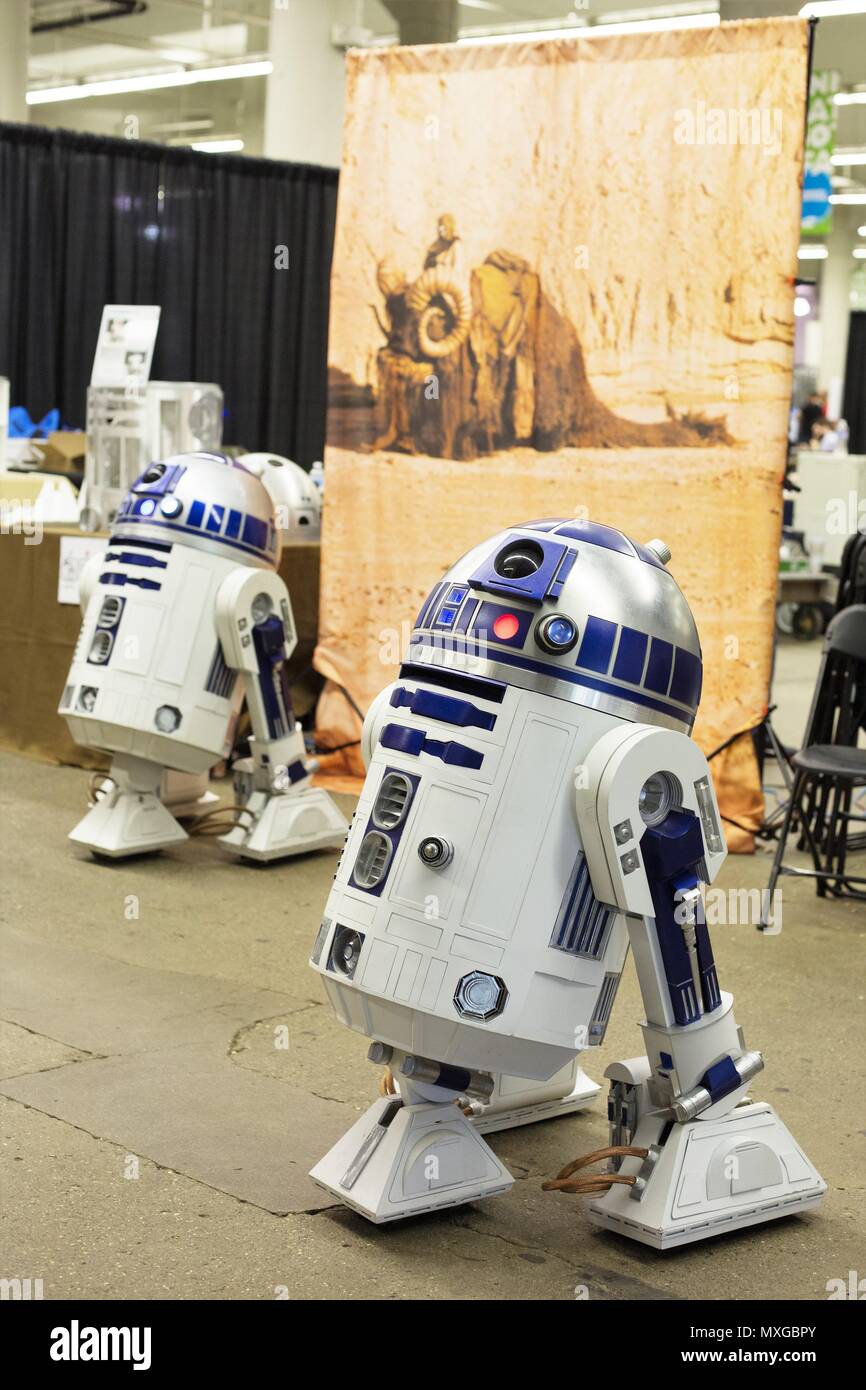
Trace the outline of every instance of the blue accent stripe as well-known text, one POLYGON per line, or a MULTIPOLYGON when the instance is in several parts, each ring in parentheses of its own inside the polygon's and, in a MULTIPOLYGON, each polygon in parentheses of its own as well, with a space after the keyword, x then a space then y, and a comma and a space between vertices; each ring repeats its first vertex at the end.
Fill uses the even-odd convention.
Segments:
POLYGON ((390 705, 395 708, 406 708, 413 714, 461 727, 475 727, 490 731, 495 727, 496 716, 492 713, 481 710, 470 701, 459 699, 423 689, 410 691, 404 687, 396 687, 390 698, 390 705))
POLYGON ((640 685, 648 643, 648 635, 628 627, 622 627, 619 645, 612 675, 616 678, 640 685))
POLYGON ((474 599, 470 599, 464 603, 454 627, 454 631, 466 632, 471 625, 478 608, 478 601, 474 599))
POLYGON ((206 524, 206 530, 210 533, 220 533, 225 517, 225 507, 217 504, 212 504, 208 516, 206 524))
POLYGON ((241 513, 234 509, 230 509, 225 529, 226 536, 230 538, 236 538, 240 535, 240 530, 243 518, 241 513))
MULTIPOLYGON (((206 534, 199 528, 160 521, 152 517, 139 518, 125 516, 115 524, 124 527, 130 524, 141 524, 196 536, 201 537, 206 534)), ((229 540, 226 536, 208 535, 207 539, 217 544, 224 545, 247 554, 255 555, 273 565, 273 556, 252 546, 229 540)))
POLYGON ((143 553, 128 551, 106 553, 105 563, 122 563, 144 567, 155 567, 167 569, 167 562, 161 559, 143 553))
POLYGON ((644 684, 648 689, 660 694, 666 694, 670 679, 673 654, 673 648, 672 644, 654 636, 652 641, 644 684))
POLYGON ((188 513, 187 524, 187 529, 200 527, 205 513, 205 503, 199 500, 195 500, 191 505, 188 513))
POLYGON ((402 725, 388 724, 381 731, 379 740, 383 747, 402 752, 412 756, 418 756, 423 752, 431 756, 439 758, 447 765, 476 770, 482 766, 484 755, 456 741, 444 741, 432 739, 421 730, 414 730, 402 725))
POLYGON ((609 667, 617 632, 617 624, 594 616, 590 616, 587 621, 576 664, 581 667, 595 671, 601 674, 606 674, 609 667))
POLYGON ((431 611, 444 586, 440 581, 430 592, 424 602, 416 620, 415 626, 419 628, 426 626, 426 618, 431 611))
POLYGON ((158 591, 162 588, 159 582, 140 577, 131 576, 121 572, 115 572, 101 575, 99 580, 100 584, 115 586, 124 586, 128 584, 144 589, 158 591))
POLYGON ((634 558, 635 550, 628 538, 622 533, 614 528, 589 521, 583 522, 573 521, 558 526, 554 534, 590 543, 634 558))
POLYGON ((522 657, 498 648, 494 649, 484 644, 454 637, 440 638, 413 636, 408 654, 411 661, 413 648, 426 647, 440 651, 451 651, 482 657, 506 665, 563 681, 577 687, 600 692, 662 713, 690 727, 693 722, 693 713, 637 691, 628 689, 583 673, 573 672, 568 668, 548 664, 522 657))

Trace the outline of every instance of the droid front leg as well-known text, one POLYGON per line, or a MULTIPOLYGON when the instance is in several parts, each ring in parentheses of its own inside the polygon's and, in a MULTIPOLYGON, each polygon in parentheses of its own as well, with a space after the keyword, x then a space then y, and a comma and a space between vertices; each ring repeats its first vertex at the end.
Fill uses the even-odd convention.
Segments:
POLYGON ((387 1064, 399 1079, 399 1092, 380 1097, 310 1172, 314 1181, 377 1225, 507 1192, 514 1179, 486 1143, 464 1109, 465 1098, 488 1099, 493 1089, 491 1076, 408 1054, 381 1043, 373 1043, 368 1054, 371 1061, 387 1064))
POLYGON ((156 851, 184 841, 189 837, 161 799, 165 769, 160 765, 127 755, 115 754, 103 786, 96 792, 93 804, 83 818, 69 834, 69 839, 96 854, 112 858, 121 858, 156 851))
POLYGON ((701 884, 713 881, 726 853, 709 769, 698 747, 684 735, 639 726, 609 734, 592 753, 591 788, 577 793, 579 820, 592 849, 587 853, 595 892, 628 913, 629 932, 646 1016, 642 1028, 647 1056, 610 1066, 611 1178, 607 1192, 603 1176, 561 1178, 558 1185, 592 1195, 589 1214, 593 1222, 661 1249, 677 1246, 816 1206, 827 1187, 770 1105, 746 1099, 749 1082, 764 1066, 760 1053, 748 1050, 733 1016, 733 997, 719 988, 712 948, 702 910, 701 884))
POLYGON ((342 847, 349 826, 326 791, 312 786, 313 767, 307 759, 302 731, 293 714, 286 665, 297 642, 288 592, 279 576, 271 572, 240 570, 226 578, 217 597, 217 630, 227 665, 241 673, 252 726, 251 757, 235 767, 235 797, 242 810, 238 825, 218 841, 228 852, 244 858, 268 861, 318 849, 342 847))

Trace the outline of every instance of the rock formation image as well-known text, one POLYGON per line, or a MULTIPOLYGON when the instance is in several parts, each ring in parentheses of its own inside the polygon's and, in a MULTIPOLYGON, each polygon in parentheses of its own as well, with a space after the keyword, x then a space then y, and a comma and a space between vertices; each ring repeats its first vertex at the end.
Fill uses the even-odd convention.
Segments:
POLYGON ((379 262, 376 279, 383 306, 372 306, 385 341, 376 356, 376 387, 374 392, 332 378, 329 441, 337 446, 466 460, 520 446, 547 452, 570 446, 611 447, 696 447, 733 444, 724 421, 668 410, 667 420, 643 424, 620 417, 598 400, 589 380, 577 330, 546 296, 539 277, 521 257, 507 250, 495 250, 465 278, 460 267, 460 244, 452 217, 446 213, 439 220, 437 238, 427 251, 421 276, 412 283, 386 259, 379 262))

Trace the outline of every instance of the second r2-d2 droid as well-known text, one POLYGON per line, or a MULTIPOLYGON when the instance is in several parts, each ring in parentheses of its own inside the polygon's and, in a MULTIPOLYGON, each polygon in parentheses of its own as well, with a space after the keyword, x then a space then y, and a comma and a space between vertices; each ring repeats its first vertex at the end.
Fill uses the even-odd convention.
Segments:
POLYGON ((188 838, 160 796, 164 769, 202 775, 231 752, 238 714, 245 698, 252 723, 252 760, 242 779, 236 825, 219 841, 228 852, 244 858, 267 860, 341 844, 349 827, 325 790, 313 787, 303 737, 292 710, 286 668, 297 641, 288 591, 276 571, 281 547, 269 494, 256 476, 223 454, 191 453, 152 463, 121 502, 106 550, 89 564, 82 583, 83 622, 59 710, 77 742, 113 753, 108 788, 69 837, 100 855, 119 857, 160 849, 188 838))
POLYGON ((528 1094, 605 1035, 629 944, 633 950, 647 1019, 642 1025, 646 1054, 608 1068, 611 1085, 611 1171, 586 1183, 594 1222, 657 1247, 676 1245, 814 1206, 825 1185, 768 1103, 746 1103, 747 1084, 763 1065, 734 1022, 731 996, 720 989, 702 909, 701 884, 712 883, 727 853, 707 761, 689 736, 701 691, 701 654, 693 617, 666 564, 671 555, 662 542, 638 545, 612 527, 552 519, 513 528, 472 549, 436 585, 421 610, 399 678, 376 699, 363 726, 369 772, 312 955, 340 1021, 372 1038, 371 1059, 388 1064, 400 1093, 382 1096, 313 1169, 314 1180, 377 1223, 506 1191, 513 1179, 474 1125, 466 1102, 490 1097, 500 1077, 523 1078, 528 1094))

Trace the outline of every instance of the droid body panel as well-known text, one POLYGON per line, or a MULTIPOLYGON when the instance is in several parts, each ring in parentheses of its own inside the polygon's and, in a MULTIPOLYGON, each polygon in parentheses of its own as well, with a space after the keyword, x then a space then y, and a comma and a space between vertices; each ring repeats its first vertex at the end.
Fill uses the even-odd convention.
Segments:
POLYGON ((285 540, 319 541, 321 534, 322 497, 319 490, 302 467, 287 457, 266 453, 252 453, 239 456, 239 461, 262 481, 274 504, 276 524, 285 540))
POLYGON ((202 775, 231 751, 236 720, 245 697, 252 713, 254 757, 262 772, 255 790, 262 794, 244 819, 246 834, 233 833, 225 847, 233 852, 266 858, 342 841, 345 825, 326 793, 311 789, 302 736, 292 713, 285 668, 296 641, 288 592, 276 572, 281 544, 269 495, 255 476, 222 454, 188 454, 153 463, 121 502, 105 553, 85 574, 83 622, 60 707, 77 742, 112 752, 114 792, 101 798, 70 838, 102 854, 118 856, 161 847, 187 837, 158 795, 164 769, 202 775), (267 803, 280 792, 295 798, 289 829, 285 810, 266 812, 279 821, 284 835, 271 826, 263 845, 261 820, 267 803), (306 797, 303 830, 298 819, 302 791, 306 797))
MULTIPOLYGON (((314 1179, 376 1222, 503 1191, 511 1179, 491 1150, 481 1151, 463 1106, 487 1102, 504 1077, 542 1085, 604 1037, 629 943, 634 947, 645 1007, 647 1058, 610 1077, 620 1145, 651 1114, 656 1148, 668 1117, 682 1127, 731 1114, 762 1062, 746 1049, 717 976, 706 926, 699 919, 700 884, 712 883, 727 853, 706 759, 689 737, 701 689, 701 652, 692 615, 666 564, 671 554, 661 541, 640 546, 609 526, 552 519, 510 529, 468 552, 436 585, 422 607, 399 678, 375 700, 365 721, 363 743, 370 770, 311 957, 341 1021, 374 1039, 371 1056, 399 1073, 399 1098, 377 1103, 312 1171, 314 1179)), ((646 1221, 596 1203, 593 1218, 650 1243, 666 1243, 674 1222, 663 1186, 681 1181, 678 1167, 664 1179, 612 1175, 610 1203, 636 1202, 621 1191, 652 1191, 658 1210, 646 1221)), ((778 1210, 779 1186, 758 1202, 765 1220, 778 1210)), ((822 1183, 812 1169, 797 1197, 821 1195, 822 1183)), ((699 1199, 687 1239, 701 1238, 703 1207, 699 1199)), ((723 1221, 739 1209, 729 1186, 723 1221)), ((753 1171, 775 1173, 771 1159, 753 1171)))

